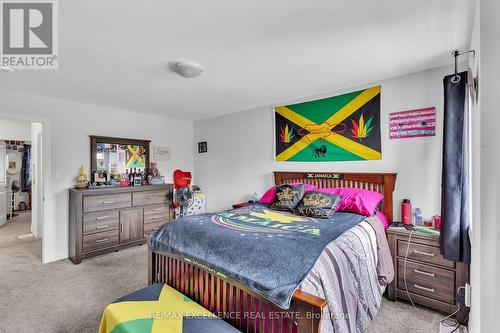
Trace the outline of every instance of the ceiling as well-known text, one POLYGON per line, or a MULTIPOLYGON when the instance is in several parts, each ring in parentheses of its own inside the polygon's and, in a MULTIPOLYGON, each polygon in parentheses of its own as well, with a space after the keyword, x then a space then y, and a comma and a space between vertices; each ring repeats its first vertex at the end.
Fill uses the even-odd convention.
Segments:
POLYGON ((24 70, 0 74, 0 89, 16 91, 192 120, 203 119, 263 106, 286 102, 346 87, 448 64, 452 61, 450 54, 454 48, 467 49, 472 23, 473 0, 387 0, 379 1, 357 0, 255 0, 251 1, 219 0, 86 0, 82 1, 59 1, 59 70, 24 70), (199 78, 185 79, 168 70, 167 63, 180 59, 198 62, 206 68, 199 78))

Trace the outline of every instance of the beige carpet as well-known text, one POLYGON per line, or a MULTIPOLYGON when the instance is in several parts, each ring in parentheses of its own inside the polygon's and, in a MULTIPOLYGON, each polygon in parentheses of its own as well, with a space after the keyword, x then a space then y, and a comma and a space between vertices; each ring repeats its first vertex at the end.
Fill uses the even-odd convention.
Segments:
MULTIPOLYGON (((30 219, 29 212, 25 212, 0 228, 0 333, 41 332, 45 333, 60 332, 97 332, 101 313, 106 305, 121 296, 147 285, 147 247, 144 245, 85 260, 80 265, 73 265, 68 259, 44 265, 40 262, 41 250, 41 241, 37 239, 18 239, 19 235, 30 233, 30 219)), ((423 308, 423 321, 408 303, 388 301, 384 299, 380 311, 368 330, 369 333, 414 332, 420 327, 422 332, 439 332, 437 324, 430 328, 428 324, 439 320, 442 314, 423 308)))

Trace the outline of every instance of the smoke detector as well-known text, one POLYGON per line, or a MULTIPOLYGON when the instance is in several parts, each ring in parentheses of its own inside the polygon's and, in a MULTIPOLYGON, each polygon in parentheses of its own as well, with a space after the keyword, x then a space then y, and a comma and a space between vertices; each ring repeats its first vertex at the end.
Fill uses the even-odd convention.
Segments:
POLYGON ((13 68, 8 66, 2 65, 0 65, 0 72, 13 72, 14 70, 13 68))
POLYGON ((188 78, 193 78, 198 76, 201 75, 204 70, 204 68, 200 65, 196 63, 192 62, 184 61, 177 61, 179 62, 172 63, 170 66, 171 70, 183 77, 188 78))

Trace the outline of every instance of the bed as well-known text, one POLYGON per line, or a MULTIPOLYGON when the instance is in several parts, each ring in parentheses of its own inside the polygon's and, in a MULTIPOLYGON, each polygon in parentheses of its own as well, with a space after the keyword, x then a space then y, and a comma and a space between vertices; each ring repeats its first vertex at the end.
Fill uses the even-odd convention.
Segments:
MULTIPOLYGON (((326 268, 321 253, 311 270, 294 292, 288 307, 278 306, 275 299, 263 296, 248 284, 242 283, 242 279, 233 279, 223 270, 213 268, 184 255, 152 246, 150 240, 148 283, 163 282, 175 288, 244 332, 305 332, 334 331, 356 330, 357 324, 363 329, 377 310, 380 301, 379 297, 385 288, 383 284, 371 288, 376 296, 367 304, 351 304, 344 301, 345 294, 333 293, 327 288, 341 290, 346 286, 339 286, 337 280, 323 281, 313 274, 326 268), (325 316, 336 316, 338 306, 357 317, 353 319, 331 321, 324 320, 325 316), (332 284, 325 287, 321 284, 332 284)), ((382 193, 385 197, 380 208, 389 222, 392 222, 393 207, 392 196, 397 174, 387 173, 282 172, 274 172, 275 185, 299 182, 312 184, 319 188, 349 187, 360 188, 382 193)), ((347 242, 349 236, 353 239, 360 238, 360 234, 366 234, 365 239, 372 239, 378 237, 367 225, 368 221, 363 221, 339 236, 339 243, 347 242)), ((361 271, 354 276, 354 282, 363 277, 373 280, 373 272, 361 271)), ((323 250, 333 253, 338 244, 329 244, 323 250)), ((376 247, 372 251, 375 255, 370 261, 377 261, 376 247)), ((358 282, 357 291, 361 290, 358 282)), ((360 246, 370 247, 361 243, 360 246)))

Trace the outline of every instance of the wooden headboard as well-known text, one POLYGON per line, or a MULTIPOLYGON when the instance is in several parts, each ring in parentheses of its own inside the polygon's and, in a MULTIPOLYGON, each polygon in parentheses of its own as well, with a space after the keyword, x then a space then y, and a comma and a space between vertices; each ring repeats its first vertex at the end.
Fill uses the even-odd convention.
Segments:
POLYGON ((397 173, 347 173, 325 172, 298 172, 274 171, 274 180, 276 185, 297 182, 312 184, 319 188, 331 188, 342 187, 359 188, 378 192, 384 195, 383 208, 383 212, 388 219, 389 223, 393 223, 393 194, 397 173))

